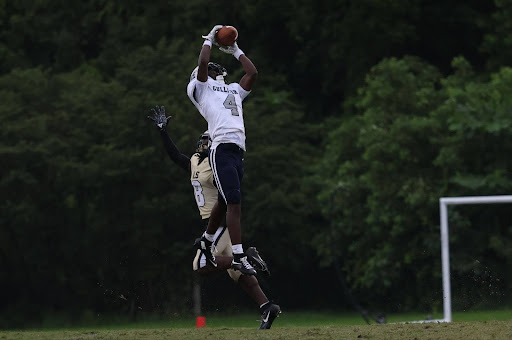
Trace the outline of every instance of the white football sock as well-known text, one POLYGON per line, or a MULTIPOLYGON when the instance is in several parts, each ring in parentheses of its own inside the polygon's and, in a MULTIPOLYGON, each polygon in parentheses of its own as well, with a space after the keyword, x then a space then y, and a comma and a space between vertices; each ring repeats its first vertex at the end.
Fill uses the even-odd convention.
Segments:
POLYGON ((233 254, 242 254, 244 253, 242 244, 235 244, 237 245, 232 245, 232 248, 233 254))

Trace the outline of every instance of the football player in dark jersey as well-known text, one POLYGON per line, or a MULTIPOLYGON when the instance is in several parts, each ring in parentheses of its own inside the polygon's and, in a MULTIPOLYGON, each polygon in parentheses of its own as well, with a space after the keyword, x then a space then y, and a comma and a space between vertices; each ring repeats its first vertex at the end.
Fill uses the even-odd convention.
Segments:
MULTIPOLYGON (((208 154, 211 143, 208 131, 204 132, 199 138, 196 151, 190 158, 181 153, 170 137, 167 130, 167 123, 171 116, 166 117, 164 106, 157 106, 148 118, 152 120, 158 128, 165 148, 171 160, 190 174, 190 179, 198 208, 206 229, 212 208, 217 200, 218 193, 214 184, 213 173, 209 163, 208 154)), ((233 257, 229 232, 225 226, 220 226, 214 235, 213 250, 217 266, 208 261, 204 253, 199 248, 193 261, 193 270, 202 274, 226 270, 232 279, 240 284, 241 288, 259 305, 262 318, 260 329, 269 329, 280 312, 279 306, 271 303, 261 289, 257 279, 251 275, 243 275, 240 271, 232 269, 232 261, 233 257)), ((246 249, 247 258, 255 269, 262 272, 268 271, 267 265, 253 246, 246 249)), ((199 238, 196 242, 200 242, 199 238)))

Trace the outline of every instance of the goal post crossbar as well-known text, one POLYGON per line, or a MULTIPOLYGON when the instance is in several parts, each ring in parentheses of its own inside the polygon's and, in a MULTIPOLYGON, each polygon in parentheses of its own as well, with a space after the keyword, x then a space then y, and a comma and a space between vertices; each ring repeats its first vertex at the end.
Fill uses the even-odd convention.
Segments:
POLYGON ((451 295, 450 277, 449 254, 449 246, 448 223, 448 205, 482 204, 512 203, 512 195, 498 195, 496 196, 475 196, 453 197, 442 197, 439 199, 440 213, 440 222, 442 262, 443 295, 443 305, 444 319, 439 321, 448 322, 452 322, 451 295))

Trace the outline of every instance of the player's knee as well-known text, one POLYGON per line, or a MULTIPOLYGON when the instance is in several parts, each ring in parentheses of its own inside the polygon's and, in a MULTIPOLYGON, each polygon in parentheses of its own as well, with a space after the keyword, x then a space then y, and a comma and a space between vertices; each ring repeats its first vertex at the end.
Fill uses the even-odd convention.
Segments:
POLYGON ((229 204, 237 204, 241 202, 241 194, 240 190, 233 190, 226 193, 225 196, 228 205, 229 204))
POLYGON ((231 269, 226 270, 233 281, 238 282, 241 276, 243 276, 240 271, 236 271, 231 269))

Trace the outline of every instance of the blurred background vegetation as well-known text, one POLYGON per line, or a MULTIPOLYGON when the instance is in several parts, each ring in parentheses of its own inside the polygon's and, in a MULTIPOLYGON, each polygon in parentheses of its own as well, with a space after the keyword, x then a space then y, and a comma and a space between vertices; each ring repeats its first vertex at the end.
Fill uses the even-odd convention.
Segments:
MULTIPOLYGON (((239 31, 239 45, 258 67, 260 77, 244 107, 247 135, 243 211, 244 246, 255 245, 271 267, 272 276, 261 278, 262 287, 284 310, 311 309, 351 310, 352 306, 335 269, 341 273, 350 291, 364 308, 385 312, 442 311, 438 198, 448 196, 508 194, 512 188, 512 1, 329 0, 233 1, 32 0, 0 1, 0 283, 0 327, 29 327, 57 315, 73 320, 96 319, 109 314, 135 319, 148 315, 191 314, 193 241, 203 230, 187 174, 168 159, 155 128, 146 118, 150 107, 163 104, 173 117, 167 129, 183 153, 192 154, 206 123, 186 96, 186 86, 203 41, 201 37, 216 24, 234 25, 239 31)), ((461 310, 512 303, 512 224, 509 205, 455 208, 450 215, 454 308, 461 310)), ((223 273, 204 281, 204 312, 258 310, 223 273)), ((211 59, 228 67, 228 82, 238 81, 243 73, 237 60, 215 49, 211 59)))

